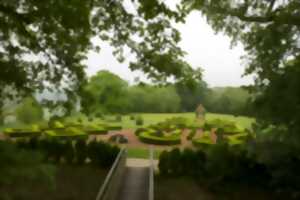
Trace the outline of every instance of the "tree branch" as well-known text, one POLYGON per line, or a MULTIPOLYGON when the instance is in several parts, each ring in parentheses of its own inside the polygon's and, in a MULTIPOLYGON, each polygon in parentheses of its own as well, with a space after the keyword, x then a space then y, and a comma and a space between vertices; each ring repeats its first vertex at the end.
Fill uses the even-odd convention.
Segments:
POLYGON ((271 0, 271 1, 268 8, 267 14, 270 14, 271 13, 276 1, 277 0, 271 0))

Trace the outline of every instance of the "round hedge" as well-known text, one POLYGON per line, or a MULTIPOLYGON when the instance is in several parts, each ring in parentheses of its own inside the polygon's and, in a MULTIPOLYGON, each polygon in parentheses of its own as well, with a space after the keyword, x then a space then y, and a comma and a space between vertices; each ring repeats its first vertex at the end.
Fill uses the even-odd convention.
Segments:
POLYGON ((180 131, 179 133, 175 131, 169 136, 155 136, 151 130, 146 130, 148 131, 141 132, 138 137, 142 142, 150 144, 165 145, 174 145, 181 144, 181 142, 180 131))

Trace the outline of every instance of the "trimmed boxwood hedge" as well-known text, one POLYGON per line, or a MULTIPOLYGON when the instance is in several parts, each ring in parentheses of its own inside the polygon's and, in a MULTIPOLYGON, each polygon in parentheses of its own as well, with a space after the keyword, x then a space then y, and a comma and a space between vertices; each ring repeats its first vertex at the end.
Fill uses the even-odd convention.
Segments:
POLYGON ((95 124, 90 124, 88 125, 83 128, 84 129, 84 133, 85 132, 88 134, 96 135, 103 134, 107 134, 108 132, 107 128, 106 127, 102 125, 102 126, 95 124))
POLYGON ((226 135, 232 135, 236 134, 241 133, 245 130, 244 129, 238 126, 235 122, 231 121, 218 119, 213 119, 215 120, 212 120, 205 122, 204 126, 204 130, 209 131, 213 128, 219 129, 222 132, 226 135))
POLYGON ((239 134, 228 136, 229 144, 233 145, 240 144, 244 143, 246 141, 247 137, 248 136, 244 134, 246 133, 241 133, 239 134))
POLYGON ((144 131, 146 132, 142 132, 139 134, 139 138, 142 142, 150 144, 165 145, 174 145, 181 144, 181 141, 180 134, 174 133, 172 135, 168 136, 156 136, 150 131, 144 131))
POLYGON ((32 125, 31 128, 7 128, 4 130, 4 134, 10 137, 36 137, 41 135, 42 133, 38 126, 36 125, 32 125))
POLYGON ((70 138, 83 138, 87 137, 87 134, 86 134, 81 130, 77 128, 73 127, 67 127, 69 128, 61 129, 57 129, 49 130, 45 131, 45 135, 49 137, 54 137, 65 138, 63 137, 70 138))
POLYGON ((122 126, 120 125, 107 125, 105 128, 108 130, 121 130, 122 128, 122 126))
POLYGON ((191 129, 187 137, 187 140, 192 140, 196 134, 197 130, 198 129, 191 129))
POLYGON ((193 145, 200 147, 204 147, 209 146, 213 144, 210 137, 208 132, 204 132, 204 135, 200 138, 194 138, 192 141, 193 145))

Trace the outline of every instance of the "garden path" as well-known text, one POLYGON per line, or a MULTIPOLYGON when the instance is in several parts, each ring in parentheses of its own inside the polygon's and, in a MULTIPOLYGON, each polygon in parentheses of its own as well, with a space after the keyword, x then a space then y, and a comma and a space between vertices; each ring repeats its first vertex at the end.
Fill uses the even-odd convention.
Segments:
POLYGON ((150 163, 149 160, 145 159, 127 159, 125 172, 123 176, 124 176, 122 180, 121 187, 119 191, 116 199, 119 200, 139 200, 146 199, 148 198, 149 178, 149 167, 150 163))

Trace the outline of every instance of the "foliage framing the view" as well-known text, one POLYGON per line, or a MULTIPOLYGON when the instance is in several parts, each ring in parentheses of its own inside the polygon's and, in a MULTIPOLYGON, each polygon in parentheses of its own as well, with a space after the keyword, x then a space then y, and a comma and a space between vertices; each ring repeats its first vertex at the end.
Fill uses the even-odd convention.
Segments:
POLYGON ((252 1, 248 0, 184 0, 186 6, 191 10, 199 10, 206 17, 208 22, 216 32, 223 31, 232 38, 234 44, 241 41, 247 54, 244 57, 247 66, 245 74, 249 74, 253 73, 257 75, 255 82, 255 87, 250 88, 256 93, 257 97, 254 103, 258 106, 257 117, 270 123, 287 125, 292 133, 300 131, 299 122, 300 105, 299 84, 299 71, 300 49, 300 0, 294 0, 285 1, 281 0, 256 0, 252 1))
MULTIPOLYGON (((177 45, 180 40, 180 33, 171 25, 171 21, 183 21, 184 14, 180 14, 180 7, 173 11, 164 3, 156 0, 150 1, 139 1, 91 0, 85 1, 77 0, 65 1, 51 0, 46 3, 30 0, 5 0, 0 2, 0 92, 1 96, 26 94, 38 91, 42 92, 46 90, 52 91, 54 88, 65 93, 71 100, 75 101, 74 94, 81 90, 81 84, 85 79, 84 66, 81 62, 86 59, 86 52, 91 49, 98 50, 102 48, 91 43, 92 37, 97 37, 114 47, 114 54, 120 62, 124 60, 124 51, 129 49, 135 56, 135 60, 130 63, 130 69, 135 70, 142 70, 151 78, 162 81, 168 76, 185 77, 192 75, 192 70, 189 65, 182 60, 183 52, 177 45), (8 87, 17 92, 12 94, 4 89, 8 87)), ((74 103, 68 100, 69 104, 74 103)))

